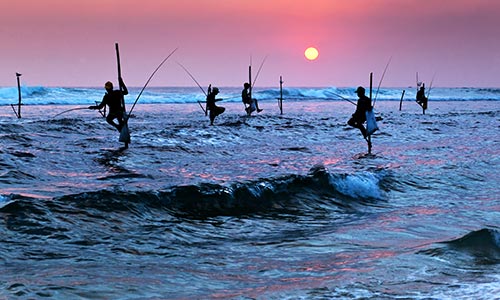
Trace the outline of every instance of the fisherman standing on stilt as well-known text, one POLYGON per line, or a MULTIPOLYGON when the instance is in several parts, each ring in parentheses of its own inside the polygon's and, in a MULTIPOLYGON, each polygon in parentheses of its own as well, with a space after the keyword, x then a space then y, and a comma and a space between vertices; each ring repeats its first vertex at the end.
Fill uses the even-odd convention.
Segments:
POLYGON ((368 144, 368 148, 371 149, 371 143, 368 137, 367 131, 363 124, 366 120, 366 112, 372 110, 371 102, 370 98, 365 95, 365 90, 363 87, 359 86, 356 91, 359 98, 357 104, 356 111, 352 115, 352 117, 348 120, 347 124, 355 128, 358 128, 361 132, 368 144))
POLYGON ((220 90, 216 87, 212 87, 214 88, 209 87, 207 95, 206 100, 207 107, 206 112, 209 112, 210 121, 210 125, 214 125, 213 123, 216 117, 221 114, 224 113, 225 109, 224 107, 218 106, 217 107, 216 102, 223 100, 221 99, 215 99, 216 95, 218 95, 219 91, 220 90))
POLYGON ((257 110, 258 114, 259 113, 264 109, 260 109, 258 104, 258 100, 251 97, 251 87, 250 83, 245 82, 247 83, 244 83, 244 89, 243 87, 241 98, 242 96, 242 101, 246 107, 247 105, 249 106, 244 109, 249 117, 253 111, 257 110))
POLYGON ((128 91, 121 77, 119 77, 120 90, 113 90, 113 84, 109 81, 105 83, 106 94, 104 96, 101 103, 98 105, 87 107, 90 109, 103 109, 106 105, 109 107, 109 111, 106 120, 109 124, 116 128, 120 133, 125 123, 124 119, 125 113, 122 100, 124 95, 128 95, 128 91), (113 121, 117 118, 118 124, 113 121))
POLYGON ((416 102, 422 107, 424 115, 427 108, 428 99, 425 95, 425 84, 422 84, 422 85, 418 91, 417 90, 416 98, 416 102))

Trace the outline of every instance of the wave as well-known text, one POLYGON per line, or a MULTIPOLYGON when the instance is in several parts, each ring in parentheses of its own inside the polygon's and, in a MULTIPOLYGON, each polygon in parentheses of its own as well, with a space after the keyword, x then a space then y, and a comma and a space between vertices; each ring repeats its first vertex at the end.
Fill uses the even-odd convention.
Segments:
POLYGON ((500 231, 488 228, 484 228, 479 230, 471 232, 457 239, 442 242, 443 247, 426 250, 421 252, 432 256, 449 257, 453 260, 463 261, 468 263, 471 257, 475 264, 500 264, 500 231))
MULTIPOLYGON (((74 104, 91 103, 93 97, 96 100, 101 100, 103 95, 102 91, 95 88, 59 87, 27 86, 21 86, 21 93, 22 103, 26 105, 33 105, 74 104), (98 95, 97 91, 101 92, 98 95)), ((18 91, 17 87, 5 87, 0 89, 0 105, 5 105, 16 104, 18 100, 18 91)))
MULTIPOLYGON (((61 196, 43 204, 47 208, 54 206, 64 207, 65 213, 73 213, 92 210, 104 213, 111 211, 118 212, 142 213, 154 209, 166 210, 177 215, 196 217, 205 217, 225 215, 229 216, 266 213, 280 211, 303 211, 327 206, 334 210, 342 209, 351 210, 356 210, 359 205, 369 204, 385 199, 385 193, 381 187, 385 175, 381 174, 362 173, 356 174, 331 174, 322 166, 316 166, 306 175, 288 175, 276 178, 264 179, 248 182, 237 182, 227 186, 209 183, 203 183, 196 185, 184 185, 171 187, 161 191, 110 191, 106 190, 61 196)), ((3 196, 5 202, 9 203, 1 208, 0 212, 21 211, 28 213, 36 204, 36 200, 17 196, 3 196)))
MULTIPOLYGON (((105 91, 101 87, 60 87, 22 86, 21 91, 23 103, 29 105, 70 105, 92 104, 101 101, 105 91)), ((331 101, 357 100, 354 87, 333 87, 287 87, 283 89, 284 100, 295 101, 326 100, 331 101)), ((193 103, 205 100, 205 95, 196 87, 150 87, 145 90, 140 99, 142 104, 193 103)), ((430 101, 477 101, 481 100, 500 101, 500 88, 467 88, 432 88, 430 95, 430 101)), ((416 88, 411 87, 406 89, 402 88, 381 88, 375 96, 377 100, 388 101, 400 101, 403 89, 405 92, 404 100, 414 100, 416 95, 416 88)), ((253 97, 263 101, 275 101, 280 95, 279 88, 254 88, 253 97)), ((219 96, 226 102, 241 102, 241 87, 221 87, 219 96)), ((0 91, 0 105, 9 105, 17 102, 18 96, 17 87, 2 87, 0 91)), ((127 103, 134 103, 141 89, 132 86, 129 90, 129 95, 124 98, 127 103)))
POLYGON ((479 253, 495 253, 500 255, 500 232, 492 229, 485 229, 487 228, 469 233, 462 237, 445 243, 455 249, 474 252, 479 253))

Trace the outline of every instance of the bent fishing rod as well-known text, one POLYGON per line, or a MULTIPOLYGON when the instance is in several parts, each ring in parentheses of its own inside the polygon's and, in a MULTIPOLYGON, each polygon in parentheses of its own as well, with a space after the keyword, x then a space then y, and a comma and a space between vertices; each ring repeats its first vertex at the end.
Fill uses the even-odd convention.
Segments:
POLYGON ((252 83, 251 84, 251 85, 252 90, 258 77, 266 60, 268 56, 266 55, 261 63, 259 67, 256 75, 252 83))
POLYGON ((88 107, 76 107, 78 108, 69 109, 57 114, 52 117, 52 119, 63 114, 73 111, 78 110, 88 109, 88 107))
POLYGON ((434 72, 434 74, 431 80, 428 91, 427 96, 427 98, 429 98, 430 92, 432 89, 433 82, 436 74, 434 72))
POLYGON ((375 106, 375 102, 376 102, 380 87, 385 75, 385 74, 392 59, 392 56, 391 56, 388 61, 385 67, 382 75, 377 88, 375 97, 373 103, 373 107, 375 106))
POLYGON ((133 110, 140 97, 147 86, 156 73, 167 60, 179 49, 177 48, 175 48, 158 66, 152 73, 141 90, 136 99, 132 107, 127 115, 125 119, 125 121, 126 123, 133 110))
MULTIPOLYGON (((198 82, 192 74, 188 71, 186 67, 184 67, 181 63, 177 62, 177 63, 180 67, 184 69, 184 70, 193 80, 202 91, 204 93, 205 97, 208 97, 207 93, 205 91, 198 82)), ((207 115, 207 111, 205 110, 200 102, 201 101, 197 101, 197 102, 200 106, 205 114, 206 115, 207 115)))
POLYGON ((351 100, 348 99, 338 94, 332 92, 333 95, 338 97, 346 101, 347 101, 352 104, 356 106, 357 106, 357 104, 351 100))

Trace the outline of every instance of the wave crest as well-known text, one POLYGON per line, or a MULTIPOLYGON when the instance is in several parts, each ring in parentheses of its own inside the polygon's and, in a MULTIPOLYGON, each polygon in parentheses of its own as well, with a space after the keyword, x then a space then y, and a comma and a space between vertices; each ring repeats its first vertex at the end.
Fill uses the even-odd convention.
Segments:
MULTIPOLYGON (((112 191, 104 190, 63 196, 55 198, 46 205, 56 205, 64 208, 57 209, 66 213, 73 213, 83 210, 94 210, 102 212, 119 211, 128 211, 134 214, 140 214, 151 209, 163 209, 178 214, 200 217, 223 215, 237 215, 257 213, 265 213, 278 210, 300 210, 305 212, 321 207, 328 206, 333 210, 338 210, 339 206, 345 208, 353 207, 383 199, 385 194, 380 187, 380 174, 361 173, 357 174, 330 174, 323 166, 316 166, 306 175, 290 175, 247 182, 237 182, 227 186, 209 183, 176 186, 158 191, 112 191)), ((9 205, 5 205, 1 210, 9 209, 9 205)), ((16 205, 22 205, 18 201, 16 205)))

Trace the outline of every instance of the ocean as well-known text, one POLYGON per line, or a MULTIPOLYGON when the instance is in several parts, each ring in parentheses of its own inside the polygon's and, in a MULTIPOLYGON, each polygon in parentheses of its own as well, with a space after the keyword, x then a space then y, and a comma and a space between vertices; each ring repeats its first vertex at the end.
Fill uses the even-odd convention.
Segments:
MULTIPOLYGON (((206 98, 198 87, 154 87, 145 89, 128 123, 132 138, 128 149, 123 149, 116 133, 96 110, 83 109, 102 100, 104 88, 22 87, 22 118, 17 119, 10 104, 17 103, 17 87, 0 87, 0 299, 437 299, 500 299, 500 134, 500 88, 432 88, 426 114, 415 102, 415 88, 407 88, 400 111, 401 88, 381 88, 374 104, 379 128, 372 137, 373 148, 370 155, 359 131, 345 124, 356 108, 346 100, 356 101, 355 88, 284 88, 283 115, 277 106, 278 88, 258 88, 253 92, 264 112, 245 117, 238 87, 220 87, 221 105, 227 109, 211 126, 198 103, 206 98)), ((141 88, 131 88, 125 102, 130 110, 141 88)))

